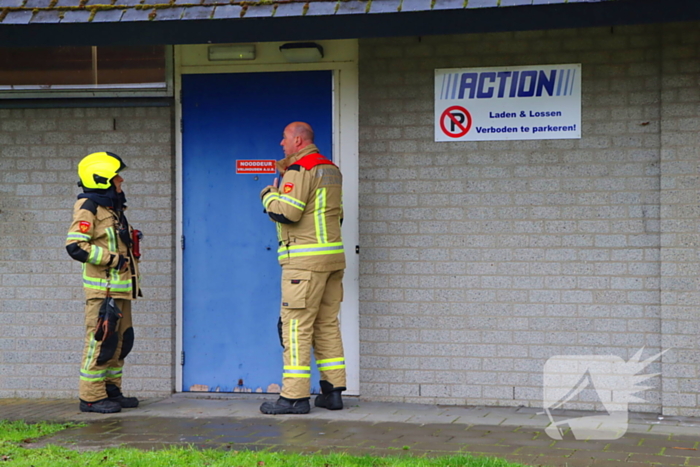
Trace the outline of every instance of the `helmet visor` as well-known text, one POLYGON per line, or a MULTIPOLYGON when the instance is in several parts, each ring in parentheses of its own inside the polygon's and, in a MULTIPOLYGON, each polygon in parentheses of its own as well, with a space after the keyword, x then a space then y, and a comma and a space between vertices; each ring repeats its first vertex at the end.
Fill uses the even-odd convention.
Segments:
POLYGON ((118 173, 125 169, 129 168, 128 167, 121 158, 121 157, 115 154, 110 152, 106 152, 106 154, 118 160, 120 164, 118 170, 117 168, 116 173, 118 173))

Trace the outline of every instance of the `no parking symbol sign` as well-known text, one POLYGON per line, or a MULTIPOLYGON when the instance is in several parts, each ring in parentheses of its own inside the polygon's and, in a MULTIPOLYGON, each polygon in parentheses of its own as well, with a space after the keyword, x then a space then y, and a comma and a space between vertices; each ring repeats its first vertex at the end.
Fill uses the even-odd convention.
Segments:
POLYGON ((466 108, 459 106, 452 106, 443 111, 440 118, 440 128, 445 135, 451 138, 460 138, 468 133, 472 125, 472 116, 466 108))

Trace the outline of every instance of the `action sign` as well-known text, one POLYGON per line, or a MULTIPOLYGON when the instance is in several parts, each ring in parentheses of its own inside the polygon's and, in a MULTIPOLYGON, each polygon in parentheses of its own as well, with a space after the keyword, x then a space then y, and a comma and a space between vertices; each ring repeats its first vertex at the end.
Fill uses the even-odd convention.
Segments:
POLYGON ((435 142, 451 141, 539 140, 544 139, 576 139, 581 137, 581 64, 559 65, 457 69, 435 69, 435 142))
POLYGON ((236 160, 236 174, 272 174, 276 173, 276 169, 275 160, 236 160))

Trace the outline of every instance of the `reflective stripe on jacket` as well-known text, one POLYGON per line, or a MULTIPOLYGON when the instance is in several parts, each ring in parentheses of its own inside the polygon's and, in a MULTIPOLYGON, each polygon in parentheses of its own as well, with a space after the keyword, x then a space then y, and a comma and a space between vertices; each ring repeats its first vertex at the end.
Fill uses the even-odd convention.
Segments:
POLYGON ((345 268, 345 258, 341 234, 341 225, 343 216, 342 203, 342 176, 338 167, 318 153, 318 148, 314 145, 309 145, 297 153, 292 155, 285 161, 287 166, 278 188, 268 187, 260 194, 264 208, 272 220, 276 222, 279 246, 278 257, 280 264, 287 267, 315 271, 333 271, 345 268))
POLYGON ((84 204, 91 201, 83 198, 77 200, 74 206, 72 223, 67 234, 66 243, 71 257, 82 262, 82 281, 87 299, 104 297, 108 286, 112 297, 123 299, 136 299, 140 290, 140 281, 138 269, 138 262, 134 260, 130 250, 117 233, 117 214, 109 208, 93 204, 94 214, 91 209, 85 209, 84 204), (116 265, 114 259, 120 254, 129 258, 130 264, 126 271, 120 272, 109 266, 116 265))

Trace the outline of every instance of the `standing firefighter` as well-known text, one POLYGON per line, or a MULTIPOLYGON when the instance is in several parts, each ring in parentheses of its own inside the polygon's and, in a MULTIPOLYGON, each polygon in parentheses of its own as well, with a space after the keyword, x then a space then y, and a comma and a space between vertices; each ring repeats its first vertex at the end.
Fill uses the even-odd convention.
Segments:
POLYGON ((85 314, 85 342, 80 374, 79 394, 81 412, 113 413, 138 406, 138 398, 123 396, 121 390, 122 370, 125 358, 132 349, 134 338, 131 311, 131 301, 141 296, 137 261, 139 257, 138 240, 141 234, 130 227, 124 214, 126 198, 121 188, 123 179, 118 173, 126 167, 119 156, 108 152, 100 152, 87 155, 78 165, 79 185, 84 189, 74 206, 72 223, 67 236, 66 250, 73 259, 82 263, 82 277, 86 297, 85 314))
POLYGON ((267 414, 304 414, 310 411, 310 353, 313 345, 317 365, 321 375, 321 394, 315 399, 315 405, 332 410, 343 409, 341 394, 346 388, 345 363, 338 318, 342 293, 342 282, 345 266, 345 258, 341 236, 342 210, 342 177, 340 171, 331 161, 319 154, 311 127, 307 123, 295 122, 285 128, 281 143, 286 157, 276 164, 283 177, 281 183, 266 187, 261 194, 263 205, 270 218, 276 223, 279 245, 278 255, 282 270, 282 298, 280 328, 284 350, 283 385, 281 396, 276 402, 264 402, 259 410, 267 414))

